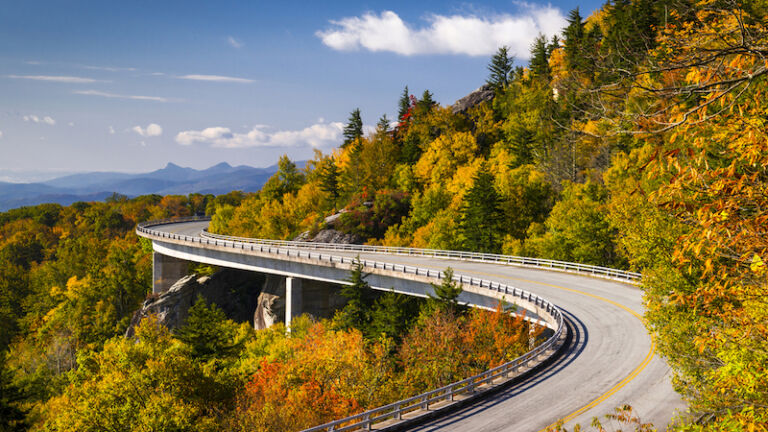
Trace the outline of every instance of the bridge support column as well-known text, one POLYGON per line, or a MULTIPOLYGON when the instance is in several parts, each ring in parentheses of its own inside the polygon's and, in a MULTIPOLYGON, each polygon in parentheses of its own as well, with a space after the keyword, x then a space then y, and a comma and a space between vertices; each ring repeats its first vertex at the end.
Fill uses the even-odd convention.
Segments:
POLYGON ((294 277, 286 277, 285 294, 286 301, 285 320, 286 327, 290 328, 290 324, 293 318, 302 314, 303 310, 303 305, 302 296, 303 298, 302 280, 294 277))
POLYGON ((153 294, 158 294, 166 292, 178 280, 187 275, 188 269, 188 262, 177 258, 153 252, 153 294))

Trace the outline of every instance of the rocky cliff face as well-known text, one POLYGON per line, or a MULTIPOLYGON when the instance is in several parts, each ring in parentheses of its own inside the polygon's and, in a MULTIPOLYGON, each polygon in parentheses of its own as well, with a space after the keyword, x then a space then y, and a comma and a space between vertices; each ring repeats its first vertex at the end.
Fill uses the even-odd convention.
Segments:
MULTIPOLYGON (((199 294, 209 303, 215 304, 223 310, 227 317, 237 322, 254 322, 254 311, 258 311, 262 292, 273 290, 272 286, 281 279, 276 276, 268 276, 260 273, 231 269, 224 269, 209 277, 200 277, 196 275, 189 275, 176 282, 167 292, 150 298, 145 301, 141 309, 135 312, 125 336, 132 337, 135 326, 144 318, 152 314, 156 315, 160 323, 171 329, 179 327, 185 322, 189 309, 195 302, 199 294)), ((279 313, 279 304, 271 308, 279 313)))
POLYGON ((495 97, 495 93, 491 87, 487 84, 484 85, 462 98, 455 102, 453 106, 451 107, 454 114, 459 113, 463 113, 475 106, 487 101, 491 100, 495 97))

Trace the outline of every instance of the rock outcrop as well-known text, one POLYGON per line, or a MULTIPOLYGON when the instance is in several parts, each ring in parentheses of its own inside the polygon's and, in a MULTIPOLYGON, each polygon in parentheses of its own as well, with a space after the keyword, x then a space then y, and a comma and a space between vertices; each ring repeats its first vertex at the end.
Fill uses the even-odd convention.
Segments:
POLYGON ((270 278, 260 273, 231 269, 223 269, 211 276, 188 275, 173 284, 168 291, 145 300, 142 308, 135 312, 125 336, 131 337, 134 332, 134 327, 144 318, 152 314, 156 315, 160 323, 171 329, 181 326, 185 321, 190 307, 196 302, 198 295, 202 295, 206 302, 215 304, 224 311, 227 317, 237 322, 251 322, 260 300, 260 295, 269 283, 274 284, 277 277, 270 278))
POLYGON ((345 233, 332 229, 325 229, 317 232, 315 235, 311 235, 309 231, 303 232, 293 240, 296 241, 301 241, 321 243, 348 244, 363 244, 363 239, 358 235, 345 233))
MULTIPOLYGON (((350 244, 363 244, 364 239, 358 235, 352 234, 344 233, 335 229, 338 223, 339 219, 346 210, 343 210, 335 214, 329 216, 324 219, 323 225, 325 228, 313 234, 309 231, 303 232, 292 240, 297 241, 314 242, 321 243, 350 244)), ((365 203, 362 205, 372 206, 372 203, 365 203)))
POLYGON ((492 100, 495 96, 495 91, 487 84, 484 85, 460 99, 454 103, 451 108, 454 114, 467 112, 471 108, 484 102, 492 100))

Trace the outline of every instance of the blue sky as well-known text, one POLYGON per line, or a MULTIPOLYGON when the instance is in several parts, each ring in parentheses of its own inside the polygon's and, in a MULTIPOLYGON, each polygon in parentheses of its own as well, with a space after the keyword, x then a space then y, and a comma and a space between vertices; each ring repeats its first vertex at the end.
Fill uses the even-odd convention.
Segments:
POLYGON ((315 148, 327 151, 340 143, 340 128, 353 108, 360 107, 366 124, 374 124, 383 113, 394 119, 397 100, 406 84, 416 96, 428 88, 442 104, 449 104, 484 83, 489 56, 501 43, 512 46, 524 62, 530 42, 537 34, 557 32, 569 10, 579 6, 586 16, 602 3, 562 1, 552 3, 419 1, 391 2, 137 1, 27 1, 4 2, 0 16, 0 180, 24 179, 24 171, 63 172, 111 170, 136 172, 157 169, 170 162, 201 169, 222 161, 263 167, 274 163, 282 153, 296 159, 310 159, 315 148))

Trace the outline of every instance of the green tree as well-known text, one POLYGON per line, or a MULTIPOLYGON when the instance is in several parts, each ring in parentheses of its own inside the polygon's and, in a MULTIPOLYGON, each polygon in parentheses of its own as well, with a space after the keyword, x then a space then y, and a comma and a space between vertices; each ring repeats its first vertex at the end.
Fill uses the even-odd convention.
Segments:
POLYGON ((318 169, 320 172, 320 188, 330 195, 333 206, 335 207, 336 203, 340 196, 340 172, 333 158, 327 158, 318 169))
POLYGON ((0 351, 0 431, 5 432, 19 432, 27 430, 25 419, 25 412, 21 407, 24 400, 24 396, 20 390, 13 384, 11 374, 6 368, 6 364, 5 360, 6 354, 4 351, 0 351))
POLYGON ((625 267, 626 263, 619 254, 615 243, 616 233, 608 220, 607 209, 604 203, 606 196, 605 188, 595 183, 579 184, 566 182, 561 200, 556 203, 540 231, 530 233, 533 234, 526 243, 527 253, 546 258, 612 267, 625 267))
POLYGON ((355 108, 351 113, 347 124, 344 128, 343 132, 344 140, 342 146, 343 149, 363 136, 363 123, 361 117, 360 108, 355 108))
POLYGON ((215 357, 222 358, 231 357, 237 354, 242 347, 242 342, 238 340, 237 333, 238 325, 227 319, 223 311, 214 304, 208 305, 203 297, 199 294, 194 305, 190 308, 184 325, 175 331, 174 336, 189 346, 192 352, 192 357, 207 360, 215 357))
POLYGON ((496 253, 500 250, 502 234, 501 226, 503 215, 500 208, 501 198, 494 185, 494 175, 487 171, 485 162, 474 176, 472 186, 465 195, 463 204, 461 208, 460 228, 463 239, 463 244, 465 249, 477 252, 483 252, 496 253))
POLYGON ((569 12, 567 20, 568 24, 564 30, 564 36, 566 60, 573 69, 582 64, 584 54, 581 50, 585 35, 584 22, 578 7, 569 12))
POLYGON ((377 124, 377 133, 381 133, 385 134, 390 132, 390 122, 386 115, 387 114, 383 114, 381 118, 379 120, 377 124))
POLYGON ((449 267, 443 271, 442 281, 439 285, 432 283, 430 284, 435 294, 428 293, 428 300, 421 315, 431 315, 438 311, 454 315, 461 311, 466 310, 458 301, 459 296, 463 290, 461 284, 453 279, 454 275, 453 269, 449 267))
POLYGON ((409 111, 411 107, 411 100, 409 91, 408 86, 405 86, 403 93, 400 98, 398 102, 398 122, 406 122, 406 115, 409 111))
POLYGON ((370 286, 365 279, 368 275, 363 272, 364 268, 358 257, 350 270, 350 276, 345 280, 350 283, 345 285, 340 289, 340 294, 347 299, 347 304, 340 310, 336 314, 334 319, 340 329, 356 329, 365 334, 370 334, 371 308, 375 297, 370 286))
POLYGON ((371 314, 371 321, 369 327, 369 334, 365 336, 371 339, 377 339, 382 335, 392 338, 398 344, 407 331, 417 315, 419 310, 420 300, 411 296, 395 293, 393 290, 382 295, 375 301, 371 314))
POLYGON ((509 83, 511 79, 511 75, 513 68, 514 57, 509 54, 509 46, 501 46, 498 50, 492 57, 488 68, 490 74, 486 82, 495 90, 499 91, 505 88, 509 83))
POLYGON ((306 177, 288 157, 287 155, 282 155, 278 162, 278 170, 265 184, 262 189, 261 193, 270 199, 282 201, 283 195, 288 193, 295 194, 306 182, 306 177))
POLYGON ((550 73, 549 60, 550 48, 547 43, 546 35, 541 34, 535 39, 531 48, 530 72, 534 78, 548 81, 550 78, 550 73))

